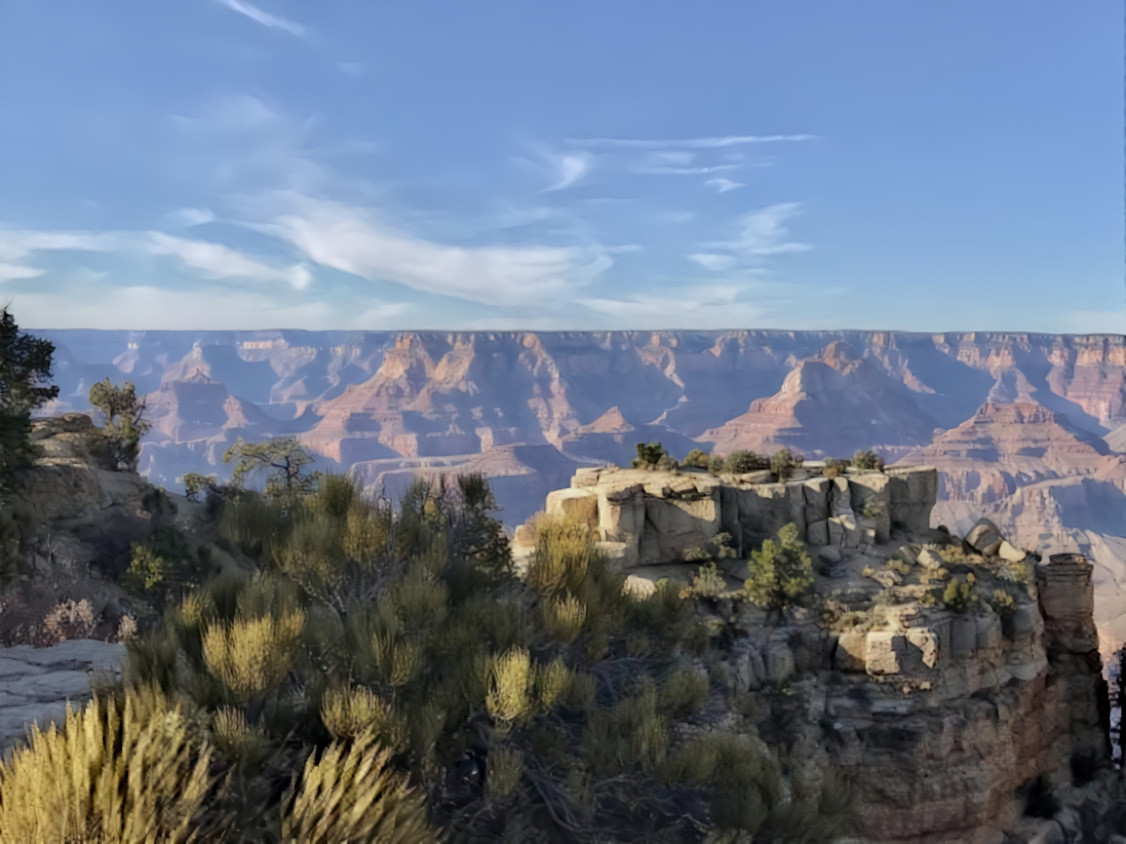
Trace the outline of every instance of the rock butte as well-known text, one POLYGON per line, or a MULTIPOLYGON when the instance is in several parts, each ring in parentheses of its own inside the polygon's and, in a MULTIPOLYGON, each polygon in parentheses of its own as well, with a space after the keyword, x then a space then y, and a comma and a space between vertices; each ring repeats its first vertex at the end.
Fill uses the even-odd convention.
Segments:
MULTIPOLYGON (((864 840, 884 842, 975 842, 1030 841, 1064 824, 1074 827, 1080 806, 1108 800, 1072 786, 1077 770, 1109 760, 1109 711, 1098 649, 1091 564, 1079 554, 1058 554, 1036 565, 1028 596, 1003 615, 985 607, 964 614, 902 598, 884 609, 882 621, 864 630, 827 630, 809 610, 795 610, 784 624, 769 624, 766 612, 742 602, 721 602, 720 615, 735 614, 741 634, 725 658, 735 692, 790 701, 795 717, 786 723, 793 766, 831 764, 851 782, 864 840), (1041 777, 1065 797, 1061 814, 1054 820, 1024 818, 1019 790, 1041 777)), ((769 473, 716 477, 702 473, 612 469, 579 470, 568 488, 548 494, 545 513, 583 521, 597 535, 599 547, 629 575, 627 587, 644 593, 660 577, 687 577, 695 567, 684 562, 685 552, 726 531, 744 555, 788 521, 801 527, 820 568, 815 589, 823 595, 862 605, 881 589, 864 571, 894 558, 912 568, 944 564, 928 543, 955 543, 986 567, 1037 559, 1007 542, 992 523, 981 519, 962 542, 928 526, 938 483, 933 467, 906 467, 880 472, 852 472, 832 479, 800 476, 784 483, 767 483, 769 473)), ((534 519, 517 530, 512 547, 526 565, 534 543, 534 519)), ((733 714, 717 711, 709 728, 723 728, 733 714)), ((745 563, 726 561, 728 574, 736 574, 745 563)))

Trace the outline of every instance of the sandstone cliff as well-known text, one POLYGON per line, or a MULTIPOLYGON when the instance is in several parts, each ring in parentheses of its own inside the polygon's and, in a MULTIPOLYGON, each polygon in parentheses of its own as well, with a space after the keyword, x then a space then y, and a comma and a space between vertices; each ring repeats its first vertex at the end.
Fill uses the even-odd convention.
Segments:
POLYGON ((741 446, 846 456, 856 449, 876 447, 887 460, 936 466, 939 484, 934 521, 964 532, 980 514, 994 519, 1017 543, 1051 552, 1077 548, 1095 560, 1100 622, 1109 641, 1126 641, 1126 619, 1118 584, 1126 582, 1126 497, 1119 467, 1126 425, 1126 341, 1119 335, 1074 336, 976 332, 929 334, 848 331, 356 333, 328 332, 62 332, 42 332, 59 347, 56 376, 63 393, 48 413, 85 409, 89 384, 106 377, 133 380, 160 413, 159 425, 144 445, 140 469, 152 482, 174 489, 187 471, 228 471, 219 458, 236 438, 300 435, 322 458, 322 468, 351 469, 375 491, 381 482, 391 487, 415 469, 448 471, 490 465, 506 523, 515 528, 537 508, 540 497, 581 466, 604 462, 627 464, 637 441, 657 439, 680 456, 694 445, 722 451, 741 446))
MULTIPOLYGON (((545 513, 585 522, 638 589, 664 576, 687 581, 696 568, 684 556, 727 532, 736 543, 737 559, 721 561, 734 588, 748 572, 748 551, 789 521, 799 525, 817 562, 816 600, 781 621, 737 598, 737 590, 712 596, 711 607, 733 630, 732 645, 709 674, 722 679, 730 696, 724 706, 717 705, 706 728, 756 733, 780 749, 797 770, 841 772, 852 783, 864 840, 884 842, 975 842, 1028 841, 1050 827, 1071 830, 1062 840, 1085 840, 1076 820, 1082 815, 1092 831, 1109 807, 1106 790, 1080 791, 1108 762, 1108 700, 1099 657, 1091 563, 1078 554, 1059 554, 1043 561, 1011 544, 988 520, 976 523, 964 541, 928 526, 937 491, 937 471, 926 466, 824 478, 815 463, 787 483, 771 483, 760 475, 730 476, 633 470, 580 470, 569 487, 547 495, 545 513), (982 596, 964 606, 928 600, 934 584, 966 576, 970 588, 982 596), (1026 816, 1036 788, 1057 792, 1070 808, 1053 822, 1026 816)), ((531 525, 518 529, 514 550, 526 559, 535 533, 531 525)))

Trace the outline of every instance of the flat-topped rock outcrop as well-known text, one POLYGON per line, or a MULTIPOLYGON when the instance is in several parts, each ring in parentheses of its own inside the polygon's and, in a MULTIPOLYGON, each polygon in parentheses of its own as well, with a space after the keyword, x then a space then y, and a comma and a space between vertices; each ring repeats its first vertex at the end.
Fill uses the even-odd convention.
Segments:
MULTIPOLYGON (((820 464, 809 464, 784 483, 771 482, 770 472, 735 475, 606 468, 578 470, 569 487, 548 494, 544 513, 588 525, 603 552, 630 576, 626 586, 644 592, 663 577, 689 584, 710 556, 727 587, 697 594, 702 612, 711 612, 728 627, 731 646, 707 671, 727 689, 730 703, 703 728, 756 733, 782 750, 796 768, 835 769, 851 783, 863 841, 924 843, 1083 840, 1075 819, 1105 817, 1107 791, 1085 785, 1109 759, 1107 689, 1101 675, 1091 562, 1079 554, 1056 554, 1046 560, 1013 544, 989 520, 979 520, 963 539, 929 525, 937 490, 937 472, 928 466, 822 475, 820 464), (797 526, 814 563, 815 581, 804 605, 781 612, 753 605, 741 587, 753 564, 750 553, 791 522, 797 526), (1027 795, 1039 788, 1057 795, 1063 807, 1053 820, 1026 817, 1027 795), (1038 839, 1057 829, 1062 837, 1038 839)), ((512 545, 519 556, 533 553, 535 521, 519 529, 512 545)))
MULTIPOLYGON (((813 474, 816 464, 810 469, 797 469, 790 480, 772 484, 769 470, 741 475, 717 475, 693 471, 667 472, 608 467, 577 470, 570 487, 548 494, 545 514, 573 517, 589 525, 603 544, 603 550, 627 568, 682 562, 688 553, 709 543, 722 533, 730 537, 737 555, 743 557, 788 523, 795 523, 808 543, 816 547, 861 548, 889 542, 893 530, 911 537, 927 532, 937 492, 937 472, 931 467, 911 467, 874 471, 851 471, 833 478, 813 474)), ((531 534, 526 529, 517 533, 517 546, 527 546, 531 534)))

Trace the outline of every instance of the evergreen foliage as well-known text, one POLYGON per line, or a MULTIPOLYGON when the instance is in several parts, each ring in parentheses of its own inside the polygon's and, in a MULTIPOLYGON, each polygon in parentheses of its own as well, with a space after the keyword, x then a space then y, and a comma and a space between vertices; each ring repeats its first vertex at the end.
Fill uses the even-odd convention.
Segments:
POLYGON ((800 536, 800 532, 795 524, 791 523, 781 528, 778 534, 778 541, 766 540, 760 549, 752 552, 752 561, 749 565, 749 576, 745 583, 745 588, 750 599, 761 606, 781 610, 798 603, 808 592, 814 581, 812 561, 800 536))
POLYGON ((692 468, 703 469, 708 469, 709 458, 706 452, 698 448, 694 448, 687 454, 681 462, 681 465, 692 468))
POLYGON ((20 330, 7 306, 0 308, 0 494, 11 493, 12 472, 31 461, 35 453, 29 439, 31 412, 58 396, 58 387, 49 384, 55 347, 49 341, 33 337, 20 330))
POLYGON ((659 442, 649 442, 648 444, 640 443, 636 445, 637 455, 632 462, 633 468, 657 468, 661 462, 670 460, 667 450, 663 448, 659 442))
POLYGON ((883 471, 885 466, 884 460, 872 450, 858 450, 853 456, 850 463, 858 469, 883 471))
POLYGON ((725 458, 723 467, 724 471, 735 474, 742 474, 767 468, 771 465, 767 459, 749 450, 736 450, 725 458))
POLYGON ((237 488, 242 488, 250 476, 265 475, 265 493, 267 498, 280 501, 287 506, 292 506, 303 496, 312 492, 316 487, 318 476, 306 468, 315 461, 313 457, 299 442, 295 437, 273 439, 263 443, 246 443, 241 438, 227 450, 222 459, 224 463, 235 462, 231 484, 237 488))
POLYGON ((130 381, 119 387, 107 379, 92 386, 89 392, 89 402, 103 416, 102 438, 113 466, 136 470, 141 438, 151 429, 151 425, 144 417, 146 406, 144 401, 137 398, 134 385, 130 381))
MULTIPOLYGON (((690 762, 695 744, 682 729, 714 694, 706 675, 693 662, 710 641, 694 600, 680 597, 681 586, 662 581, 650 597, 636 597, 598 551, 589 528, 570 521, 542 519, 527 571, 518 577, 486 483, 479 475, 445 483, 418 481, 396 508, 365 500, 351 480, 325 475, 292 497, 243 492, 225 503, 218 528, 225 544, 253 574, 226 573, 170 596, 164 618, 128 646, 125 687, 146 689, 186 713, 186 764, 207 754, 205 794, 189 788, 183 794, 196 836, 214 841, 505 840, 579 841, 702 840, 705 830, 753 836, 785 807, 783 777, 766 749, 742 743, 722 761, 763 773, 757 814, 740 813, 716 769, 690 762)), ((166 577, 175 539, 149 542, 135 574, 166 577)), ((10 803, 0 773, 0 808, 10 803)))

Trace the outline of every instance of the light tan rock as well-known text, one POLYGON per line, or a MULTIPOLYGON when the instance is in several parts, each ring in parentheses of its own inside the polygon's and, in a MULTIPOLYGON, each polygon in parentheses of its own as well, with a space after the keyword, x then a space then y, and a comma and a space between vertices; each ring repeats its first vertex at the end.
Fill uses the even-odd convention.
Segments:
POLYGON ((579 489, 569 488, 552 491, 548 494, 545 509, 545 513, 550 517, 563 518, 587 525, 596 530, 599 525, 599 511, 597 495, 588 489, 579 489))
POLYGON ((940 646, 940 638, 938 632, 931 628, 920 628, 916 627, 908 630, 906 634, 907 641, 911 647, 918 651, 918 658, 926 668, 935 668, 939 660, 940 646))
POLYGON ((940 569, 945 566, 945 562, 941 556, 935 551, 928 548, 923 548, 917 556, 917 563, 924 568, 932 571, 940 569))
POLYGON ((866 672, 867 660, 867 632, 847 631, 838 634, 836 647, 834 654, 834 667, 838 670, 848 672, 866 672))
POLYGON ((907 641, 904 636, 896 633, 884 631, 869 631, 867 635, 866 658, 866 670, 869 675, 878 676, 886 676, 899 674, 903 666, 907 648, 907 641))
POLYGON ((977 551, 984 554, 996 550, 1004 539, 996 525, 990 520, 982 518, 977 521, 965 538, 966 542, 977 551))
POLYGON ((1006 539, 1000 543, 995 555, 1009 562, 1020 563, 1029 557, 1028 553, 1011 545, 1006 539))

